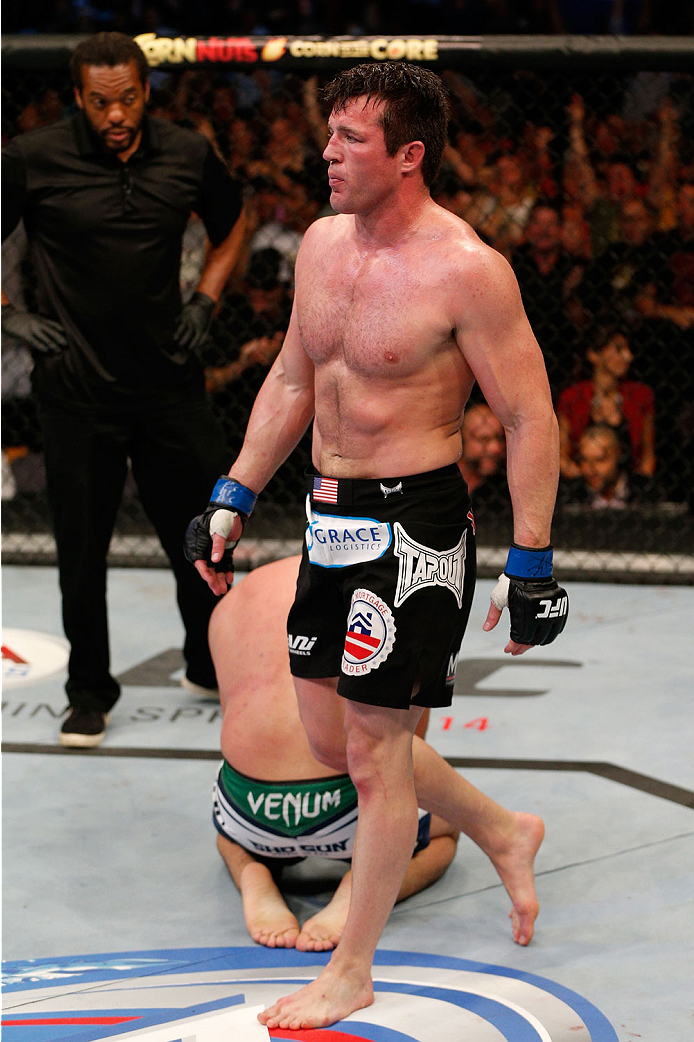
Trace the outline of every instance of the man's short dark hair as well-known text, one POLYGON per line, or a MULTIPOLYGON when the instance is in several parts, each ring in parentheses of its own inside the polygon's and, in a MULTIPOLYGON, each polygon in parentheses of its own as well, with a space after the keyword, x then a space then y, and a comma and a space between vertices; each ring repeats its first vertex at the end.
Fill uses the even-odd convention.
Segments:
POLYGON ((422 169, 424 183, 430 188, 438 173, 447 139, 447 130, 449 114, 448 97, 439 77, 425 68, 400 61, 387 61, 375 63, 364 63, 339 73, 324 89, 323 97, 335 112, 343 111, 350 101, 359 97, 384 103, 381 121, 387 153, 392 156, 404 145, 414 140, 422 141, 425 147, 422 169))
POLYGON ((143 51, 131 37, 119 32, 100 32, 89 37, 76 46, 70 60, 70 70, 73 84, 80 91, 82 86, 82 67, 87 66, 114 66, 128 63, 135 60, 142 84, 146 84, 149 74, 149 65, 143 51))

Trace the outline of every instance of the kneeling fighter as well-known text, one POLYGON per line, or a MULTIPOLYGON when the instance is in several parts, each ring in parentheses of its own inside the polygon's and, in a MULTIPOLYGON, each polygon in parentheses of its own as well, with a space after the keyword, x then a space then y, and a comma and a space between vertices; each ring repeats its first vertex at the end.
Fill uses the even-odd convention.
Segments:
MULTIPOLYGON (((217 846, 242 897, 246 925, 255 942, 269 946, 321 951, 335 948, 346 922, 351 889, 351 870, 344 875, 331 901, 301 927, 285 902, 277 884, 281 868, 311 856, 350 860, 357 820, 357 793, 348 776, 320 764, 311 753, 301 720, 288 664, 286 621, 295 590, 300 558, 296 556, 264 565, 235 586, 213 612, 208 636, 218 679, 223 715, 221 745, 224 758, 215 787, 213 820, 218 831, 217 846)), ((439 879, 454 857, 458 833, 441 819, 421 811, 418 842, 398 893, 400 901, 439 879)))

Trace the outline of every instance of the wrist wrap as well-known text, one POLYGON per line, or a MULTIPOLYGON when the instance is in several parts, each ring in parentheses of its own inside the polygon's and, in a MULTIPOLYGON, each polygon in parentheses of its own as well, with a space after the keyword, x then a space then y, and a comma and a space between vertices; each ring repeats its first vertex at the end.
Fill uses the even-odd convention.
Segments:
POLYGON ((531 580, 539 580, 551 578, 553 569, 553 549, 551 545, 540 549, 522 547, 514 543, 509 550, 504 572, 508 577, 531 580))
POLYGON ((215 485, 210 499, 210 503, 218 506, 236 510, 246 515, 246 517, 250 516, 258 497, 253 491, 235 480, 221 475, 215 485))

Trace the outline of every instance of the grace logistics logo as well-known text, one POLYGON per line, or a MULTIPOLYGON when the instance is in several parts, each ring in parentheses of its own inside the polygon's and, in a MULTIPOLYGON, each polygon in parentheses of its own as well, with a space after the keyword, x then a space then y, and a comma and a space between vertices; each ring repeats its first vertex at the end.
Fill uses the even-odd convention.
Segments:
MULTIPOLYGON (((3 1042, 49 1042, 64 1038, 86 1042, 108 1039, 114 1042, 207 1042, 224 1037, 240 1042, 259 1038, 256 1012, 316 977, 331 953, 302 953, 295 950, 231 947, 142 951, 4 963, 3 1042)), ((430 1042, 468 1038, 516 1042, 618 1042, 617 1035, 603 1014, 588 1000, 552 980, 506 967, 423 953, 378 950, 374 965, 375 1003, 323 1031, 269 1031, 270 1038, 307 1042, 365 1042, 430 1042)))

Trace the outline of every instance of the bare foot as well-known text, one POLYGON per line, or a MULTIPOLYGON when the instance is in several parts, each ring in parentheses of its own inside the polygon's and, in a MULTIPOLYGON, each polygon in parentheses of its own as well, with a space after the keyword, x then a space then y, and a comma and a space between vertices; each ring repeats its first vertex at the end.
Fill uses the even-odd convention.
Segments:
POLYGON ((245 922, 249 932, 255 942, 271 948, 287 948, 294 947, 300 931, 298 921, 286 904, 269 871, 264 865, 254 862, 246 866, 241 877, 241 889, 245 922))
POLYGON ((304 923, 296 943, 296 949, 303 951, 326 951, 334 949, 338 943, 343 932, 349 910, 351 890, 351 872, 348 872, 341 882, 330 902, 315 915, 304 923))
POLYGON ((534 923, 539 911, 534 879, 534 860, 544 837, 544 824, 538 816, 517 811, 513 816, 515 826, 500 849, 488 853, 511 899, 513 907, 510 916, 513 926, 513 935, 515 942, 521 945, 528 945, 533 935, 534 923))
POLYGON ((258 1021, 269 1029, 280 1028, 293 1030, 326 1027, 335 1023, 357 1010, 372 1004, 374 998, 372 982, 367 970, 367 975, 346 973, 328 964, 316 979, 293 994, 282 998, 268 1009, 258 1014, 258 1021))

